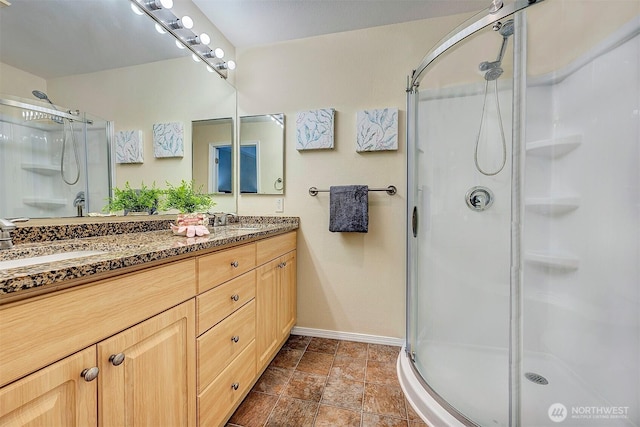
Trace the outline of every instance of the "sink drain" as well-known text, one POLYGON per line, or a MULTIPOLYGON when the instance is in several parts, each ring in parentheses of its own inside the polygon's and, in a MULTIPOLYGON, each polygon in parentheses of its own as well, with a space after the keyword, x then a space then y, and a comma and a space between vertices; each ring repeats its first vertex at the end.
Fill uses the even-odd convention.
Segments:
POLYGON ((548 380, 544 377, 543 376, 536 373, 527 372, 526 374, 525 372, 525 377, 532 382, 541 385, 546 385, 548 384, 548 380))

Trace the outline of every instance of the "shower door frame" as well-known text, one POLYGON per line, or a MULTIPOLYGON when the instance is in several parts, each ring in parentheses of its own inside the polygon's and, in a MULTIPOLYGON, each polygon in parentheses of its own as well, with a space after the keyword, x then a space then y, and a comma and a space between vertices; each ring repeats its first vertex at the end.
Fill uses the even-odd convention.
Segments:
POLYGON ((434 400, 465 426, 478 426, 475 422, 466 417, 444 399, 422 377, 415 365, 415 354, 412 347, 415 333, 412 320, 416 310, 413 290, 417 283, 417 261, 412 257, 416 252, 417 242, 416 237, 419 220, 415 159, 418 122, 417 118, 419 90, 419 82, 430 65, 449 49, 477 32, 510 15, 514 15, 517 31, 514 36, 513 122, 512 134, 511 209, 511 247, 509 343, 509 426, 520 426, 520 406, 521 401, 520 382, 522 367, 522 271, 521 245, 523 201, 522 194, 522 174, 524 170, 524 132, 526 77, 526 19, 523 10, 545 0, 517 0, 492 14, 487 9, 471 18, 447 35, 424 58, 420 64, 407 79, 407 212, 406 331, 405 350, 412 369, 419 381, 434 400))

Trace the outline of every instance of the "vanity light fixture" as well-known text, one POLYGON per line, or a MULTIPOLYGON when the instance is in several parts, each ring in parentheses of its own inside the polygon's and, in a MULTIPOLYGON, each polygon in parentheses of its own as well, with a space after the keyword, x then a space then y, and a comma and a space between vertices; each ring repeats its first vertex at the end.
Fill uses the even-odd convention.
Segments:
POLYGON ((171 28, 175 30, 182 29, 192 29, 193 27, 193 20, 188 16, 183 16, 182 18, 173 20, 173 21, 167 23, 167 25, 171 28))
POLYGON ((222 59, 224 56, 224 50, 220 48, 216 48, 213 50, 208 50, 210 51, 204 53, 203 55, 207 58, 215 58, 222 59))
POLYGON ((234 70, 236 66, 235 62, 231 60, 225 62, 220 60, 224 55, 224 50, 218 47, 213 50, 207 45, 212 41, 208 34, 204 33, 199 34, 192 30, 194 26, 194 22, 190 17, 185 15, 179 18, 170 10, 173 6, 173 0, 130 0, 132 10, 137 14, 145 14, 155 21, 156 30, 161 33, 170 33, 175 39, 176 46, 181 49, 187 49, 191 51, 193 60, 197 62, 203 62, 209 72, 215 72, 222 78, 227 78, 227 70, 234 70))
POLYGON ((219 70, 234 70, 236 67, 236 63, 232 60, 230 60, 226 62, 221 62, 214 64, 214 69, 219 70))
POLYGON ((146 0, 144 3, 144 7, 147 9, 152 10, 171 9, 173 6, 173 0, 146 0))
POLYGON ((192 45, 208 45, 211 41, 209 36, 205 33, 203 33, 198 36, 187 38, 186 42, 192 45))

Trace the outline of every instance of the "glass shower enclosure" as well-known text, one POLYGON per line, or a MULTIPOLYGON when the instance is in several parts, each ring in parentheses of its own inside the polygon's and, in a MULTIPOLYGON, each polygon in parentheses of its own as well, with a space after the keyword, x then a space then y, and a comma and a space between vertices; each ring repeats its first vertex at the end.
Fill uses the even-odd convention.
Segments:
POLYGON ((110 194, 112 167, 110 147, 112 123, 86 113, 71 111, 43 103, 1 95, 0 100, 0 218, 72 217, 91 212, 100 212, 110 194))
POLYGON ((405 359, 428 399, 413 393, 412 402, 433 425, 525 426, 640 426, 640 2, 634 0, 613 2, 548 0, 539 2, 515 1, 493 15, 486 11, 460 26, 427 56, 408 90, 408 170, 409 194, 407 338, 405 359))

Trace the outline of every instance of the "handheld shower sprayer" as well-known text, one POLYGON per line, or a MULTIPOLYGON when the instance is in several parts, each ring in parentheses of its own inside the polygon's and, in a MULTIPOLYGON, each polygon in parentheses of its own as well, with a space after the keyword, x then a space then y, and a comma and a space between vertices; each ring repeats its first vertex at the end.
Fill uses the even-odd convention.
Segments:
MULTIPOLYGON (((74 185, 79 181, 80 169, 78 149, 72 121, 67 119, 71 141, 74 152, 76 167, 76 175, 74 180, 67 180, 64 173, 65 158, 65 154, 67 143, 67 127, 64 118, 57 116, 51 116, 51 120, 59 124, 63 124, 62 149, 60 171, 62 179, 67 185, 74 185)), ((35 97, 41 100, 45 100, 50 103, 53 108, 57 111, 60 111, 44 92, 37 90, 33 90, 32 93, 35 97)))
POLYGON ((503 23, 499 22, 494 23, 493 30, 498 32, 502 37, 502 42, 496 61, 484 61, 479 64, 479 70, 484 73, 485 84, 484 99, 480 127, 475 145, 474 160, 476 168, 479 172, 486 176, 492 176, 498 174, 504 167, 506 163, 506 143, 500 110, 498 95, 497 79, 503 74, 502 61, 506 52, 509 37, 514 34, 514 20, 511 19, 503 23), (486 139, 487 128, 489 125, 487 115, 488 94, 489 90, 488 86, 490 81, 494 82, 494 92, 495 98, 494 103, 498 121, 499 133, 502 144, 502 160, 499 167, 492 171, 488 171, 482 168, 479 161, 478 156, 479 147, 482 140, 486 139))

